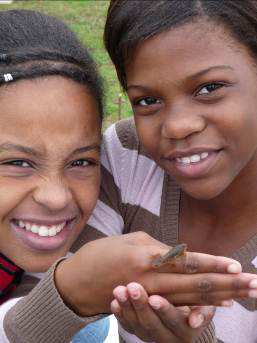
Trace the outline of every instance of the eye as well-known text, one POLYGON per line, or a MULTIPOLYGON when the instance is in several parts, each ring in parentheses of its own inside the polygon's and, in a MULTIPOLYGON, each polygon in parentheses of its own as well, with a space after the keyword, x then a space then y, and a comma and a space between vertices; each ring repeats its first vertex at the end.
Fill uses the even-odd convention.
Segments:
POLYGON ((5 162, 2 164, 6 165, 18 167, 25 168, 29 168, 33 167, 31 163, 25 160, 13 160, 5 162))
POLYGON ((73 161, 70 165, 72 167, 85 167, 89 166, 93 164, 93 162, 88 160, 82 159, 77 160, 73 161))
POLYGON ((196 95, 208 95, 218 89, 224 86, 226 86, 222 83, 209 83, 211 84, 207 84, 203 86, 197 91, 196 95))
POLYGON ((139 106, 148 106, 158 104, 160 103, 160 100, 156 98, 152 97, 145 97, 135 101, 134 104, 134 105, 139 106))

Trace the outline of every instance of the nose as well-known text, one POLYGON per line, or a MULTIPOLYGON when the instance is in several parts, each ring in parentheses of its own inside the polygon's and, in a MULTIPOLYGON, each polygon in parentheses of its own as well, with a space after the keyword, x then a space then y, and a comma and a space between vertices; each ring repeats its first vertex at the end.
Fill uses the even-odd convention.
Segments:
POLYGON ((67 185, 60 179, 54 178, 49 179, 43 178, 41 182, 36 188, 33 193, 33 198, 35 202, 41 205, 51 211, 57 211, 65 209, 72 200, 72 195, 71 191, 67 185))
POLYGON ((173 108, 169 111, 164 114, 164 118, 162 128, 162 135, 166 138, 179 140, 184 139, 196 133, 198 133, 204 130, 206 126, 206 120, 203 115, 198 114, 193 112, 195 111, 191 108, 186 108, 184 105, 179 107, 173 108))

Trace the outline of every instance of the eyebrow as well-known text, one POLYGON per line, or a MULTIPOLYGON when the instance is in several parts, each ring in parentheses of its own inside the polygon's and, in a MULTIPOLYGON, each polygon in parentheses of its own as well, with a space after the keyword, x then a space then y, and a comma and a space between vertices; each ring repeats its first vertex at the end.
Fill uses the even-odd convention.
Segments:
POLYGON ((0 145, 0 153, 7 151, 17 151, 34 156, 38 158, 42 158, 43 156, 43 154, 36 150, 32 148, 25 146, 17 144, 14 144, 9 142, 5 142, 0 145))
POLYGON ((219 70, 234 70, 231 66, 227 65, 219 65, 217 66, 212 66, 208 68, 201 70, 200 71, 193 74, 187 77, 187 79, 195 79, 200 77, 212 71, 219 70))
POLYGON ((92 144, 87 146, 81 147, 79 148, 74 150, 70 155, 71 156, 86 152, 93 150, 101 151, 100 150, 100 144, 92 144))
MULTIPOLYGON (((186 77, 185 80, 193 80, 198 78, 212 71, 219 70, 234 70, 231 66, 227 65, 220 65, 216 66, 212 66, 195 73, 186 77)), ((132 84, 127 87, 127 91, 131 88, 136 88, 148 91, 152 89, 151 88, 143 85, 139 85, 135 84, 135 85, 132 84)))
MULTIPOLYGON (((0 153, 7 151, 18 151, 27 154, 31 155, 37 158, 42 159, 44 158, 44 155, 40 152, 30 147, 25 146, 17 144, 14 144, 9 142, 5 142, 5 143, 0 144, 0 153)), ((85 146, 74 150, 70 155, 71 156, 81 153, 93 150, 97 150, 100 151, 100 144, 90 144, 92 145, 85 146)))

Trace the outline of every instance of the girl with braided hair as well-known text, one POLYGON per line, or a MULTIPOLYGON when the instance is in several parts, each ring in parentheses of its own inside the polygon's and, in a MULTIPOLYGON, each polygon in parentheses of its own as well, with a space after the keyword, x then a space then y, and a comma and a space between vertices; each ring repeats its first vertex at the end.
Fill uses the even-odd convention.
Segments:
MULTIPOLYGON (((104 235, 89 228, 84 228, 97 202, 98 221, 104 221, 103 226, 108 226, 111 217, 103 216, 107 208, 100 196, 99 202, 101 126, 103 112, 101 83, 94 64, 86 49, 82 47, 72 32, 60 21, 36 11, 0 11, 0 214, 0 250, 1 254, 0 283, 0 341, 14 343, 69 343, 80 329, 110 313, 114 287, 134 281, 141 283, 150 295, 164 295, 167 299, 177 297, 177 304, 189 303, 193 305, 220 305, 232 298, 247 298, 256 287, 257 277, 249 273, 241 273, 241 265, 233 259, 189 252, 185 252, 174 262, 159 268, 154 262, 154 258, 162 258, 171 247, 141 232, 117 235, 117 227, 121 222, 121 216, 110 226, 116 236, 91 241, 104 235)), ((201 340, 212 336, 212 328, 209 324, 212 313, 207 309, 205 325, 196 332, 201 340)), ((106 198, 114 198, 113 183, 110 178, 103 185, 109 189, 106 198)), ((173 313, 169 308, 163 315, 170 323, 173 319, 173 313)), ((152 328, 158 334, 164 328, 154 324, 152 328)), ((189 322, 194 316, 194 310, 189 315, 189 322)), ((198 314, 204 309, 197 307, 198 314)), ((121 203, 120 208, 126 209, 121 203)))
MULTIPOLYGON (((99 169, 98 165, 101 123, 102 119, 102 86, 95 65, 88 52, 80 43, 72 32, 61 22, 56 19, 37 12, 21 10, 0 11, 0 58, 1 136, 1 204, 1 235, 0 274, 0 289, 1 317, 15 301, 8 298, 18 299, 30 289, 41 277, 39 272, 46 271, 58 256, 63 256, 78 234, 76 226, 90 214, 97 197, 99 178, 99 169), (82 205, 72 199, 68 185, 75 195, 84 195, 85 199, 82 205), (12 234, 6 226, 7 221, 12 230, 12 234)), ((106 318, 89 325, 73 337, 73 342, 102 343, 108 333, 109 320, 106 318)), ((53 331, 48 325, 51 320, 51 311, 47 311, 50 317, 40 319, 48 323, 40 334, 25 338, 22 333, 8 336, 8 341, 33 342, 50 342, 65 341, 62 334, 56 339, 59 332, 57 325, 53 331)), ((33 311, 26 310, 26 304, 20 314, 27 317, 32 327, 39 309, 35 304, 33 311)), ((54 314, 62 322, 66 325, 61 309, 56 308, 54 314)), ((42 299, 42 306, 46 308, 52 305, 46 299, 42 299)), ((0 337, 1 342, 7 341, 4 332, 0 337)), ((36 294, 33 301, 38 301, 36 294)))

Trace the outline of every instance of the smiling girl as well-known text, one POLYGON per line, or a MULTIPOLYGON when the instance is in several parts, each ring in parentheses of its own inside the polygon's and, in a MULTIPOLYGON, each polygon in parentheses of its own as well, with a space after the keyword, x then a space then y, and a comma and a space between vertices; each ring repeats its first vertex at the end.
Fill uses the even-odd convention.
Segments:
MULTIPOLYGON (((152 267, 153 259, 168 252, 169 247, 142 232, 101 239, 85 244, 87 232, 93 239, 92 230, 83 230, 97 202, 100 182, 100 156, 102 109, 101 84, 95 66, 88 53, 65 25, 54 18, 33 11, 0 11, 0 204, 0 249, 1 253, 0 274, 0 341, 15 343, 60 343, 71 342, 73 336, 83 327, 109 313, 113 289, 120 284, 125 285, 132 281, 139 281, 149 294, 163 294, 177 298, 176 304, 223 304, 233 297, 248 298, 257 287, 255 274, 241 273, 241 264, 229 258, 187 252, 184 259, 179 260, 175 265, 167 266, 166 272, 152 267)), ((156 191, 160 191, 163 173, 150 159, 149 170, 158 175, 156 191)), ((147 203, 158 211, 158 199, 145 192, 147 203)), ((199 338, 212 336, 212 326, 196 331, 199 338)), ((171 323, 173 313, 168 307, 163 316, 171 323)), ((103 185, 113 194, 111 178, 103 185)), ((99 218, 106 224, 111 217, 107 218, 100 213, 99 218)), ((152 328, 158 333, 164 328, 154 324, 152 328)), ((208 312, 205 319, 206 327, 212 314, 208 312)), ((112 228, 116 229, 121 220, 119 216, 112 228)), ((100 200, 99 204, 103 211, 107 207, 100 200)), ((166 154, 175 148, 167 146, 166 154)), ((156 237, 161 239, 161 229, 156 237)))
MULTIPOLYGON (((189 250, 232 257, 241 262, 245 272, 257 273, 257 117, 257 74, 256 70, 257 34, 257 4, 255 0, 171 0, 150 1, 112 0, 109 8, 105 30, 105 44, 117 71, 118 77, 130 100, 134 113, 134 121, 130 119, 118 123, 107 130, 104 143, 102 193, 100 197, 102 204, 97 207, 90 221, 90 227, 106 234, 111 232, 126 233, 142 229, 157 239, 169 245, 175 245, 181 242, 188 244, 189 250)), ((217 338, 226 343, 255 343, 257 339, 257 291, 252 289, 247 300, 237 300, 230 309, 218 308, 214 317, 217 338)), ((148 313, 147 296, 139 285, 134 284, 114 290, 117 301, 113 303, 113 310, 125 328, 150 340, 157 340, 156 335, 150 329, 152 321, 144 314, 148 313), (129 296, 138 317, 133 316, 133 310, 126 301, 129 296), (138 327, 145 323, 145 333, 138 327), (141 308, 139 304, 140 291, 142 299, 141 308), (144 301, 145 312, 141 309, 144 301)), ((120 329, 126 342, 134 342, 135 337, 120 329)), ((161 299, 155 298, 156 309, 167 308, 168 304, 164 306, 161 299)), ((168 342, 171 336, 164 332, 160 342, 168 342)), ((178 341, 185 339, 181 330, 176 333, 178 341)), ((212 289, 210 278, 204 285, 206 290, 212 289)), ((180 297, 175 294, 170 299, 175 305, 180 297)), ((208 290, 204 296, 209 299, 208 290)))
MULTIPOLYGON (((83 225, 93 209, 98 195, 99 179, 99 151, 101 138, 102 96, 101 83, 92 60, 88 53, 77 40, 73 33, 63 24, 57 20, 32 11, 0 11, 0 113, 0 203, 0 287, 1 319, 3 320, 7 310, 11 307, 36 284, 42 275, 56 260, 65 255, 78 236, 83 225), (6 301, 13 296, 14 300, 6 301)), ((100 343, 108 333, 108 321, 98 323, 90 330, 90 326, 76 337, 76 342, 81 342, 80 337, 85 336, 84 342, 88 342, 93 332, 100 343)), ((37 305, 31 312, 25 305, 20 314, 24 320, 36 321, 37 305)), ((18 334, 8 335, 8 341, 30 342, 20 330, 18 334)), ((45 341, 54 342, 56 333, 50 330, 44 333, 45 341)), ((43 341, 40 335, 33 333, 31 340, 37 342, 43 341)), ((1 322, 0 342, 7 341, 1 322)), ((42 298, 50 321, 51 311, 47 310, 47 300, 42 298)), ((7 318, 5 327, 11 326, 14 331, 13 316, 11 325, 7 318)), ((59 321, 62 321, 62 311, 58 310, 59 321)), ((35 293, 33 302, 41 302, 35 293)))

